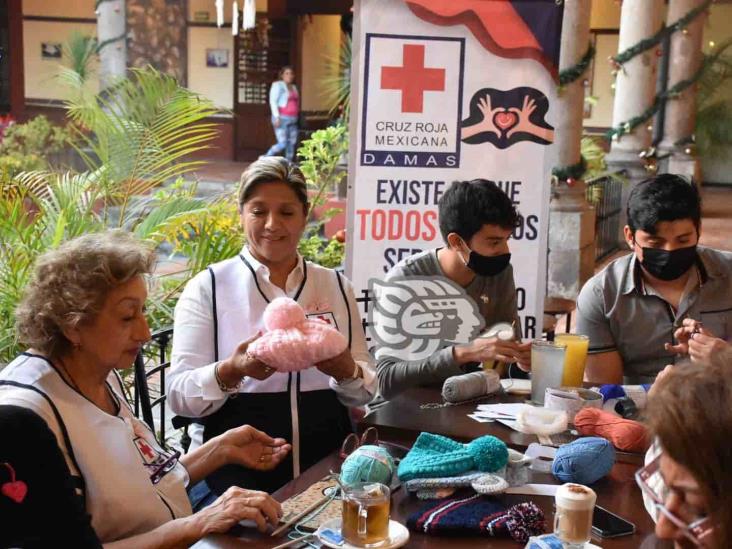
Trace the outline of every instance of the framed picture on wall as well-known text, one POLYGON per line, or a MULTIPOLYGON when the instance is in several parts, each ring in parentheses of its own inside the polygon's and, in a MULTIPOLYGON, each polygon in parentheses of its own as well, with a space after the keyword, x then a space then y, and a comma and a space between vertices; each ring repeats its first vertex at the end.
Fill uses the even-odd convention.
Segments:
POLYGON ((229 49, 206 49, 206 66, 213 68, 225 68, 229 66, 229 49))
POLYGON ((62 56, 62 43, 43 42, 41 45, 41 55, 42 59, 60 59, 62 56))

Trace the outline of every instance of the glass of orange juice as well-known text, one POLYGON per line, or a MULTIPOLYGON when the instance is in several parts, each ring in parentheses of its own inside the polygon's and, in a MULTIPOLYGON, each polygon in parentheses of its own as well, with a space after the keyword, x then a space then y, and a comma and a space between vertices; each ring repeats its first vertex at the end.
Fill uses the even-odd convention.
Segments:
POLYGON ((589 344, 589 337, 584 335, 576 334, 555 334, 555 342, 564 344, 567 346, 565 358, 565 363, 562 384, 563 386, 578 387, 582 386, 583 379, 589 344))

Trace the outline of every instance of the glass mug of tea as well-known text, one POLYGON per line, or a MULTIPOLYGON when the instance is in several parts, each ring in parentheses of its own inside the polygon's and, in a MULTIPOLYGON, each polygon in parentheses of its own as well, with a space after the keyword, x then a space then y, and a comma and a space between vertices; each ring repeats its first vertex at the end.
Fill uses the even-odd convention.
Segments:
POLYGON ((565 547, 572 549, 578 549, 584 547, 590 541, 593 515, 596 499, 596 493, 589 487, 573 483, 566 483, 559 487, 556 493, 555 498, 554 533, 563 542, 565 547))
POLYGON ((363 547, 377 547, 383 544, 389 537, 390 503, 390 488, 380 483, 366 482, 368 483, 357 483, 344 487, 343 492, 342 522, 341 535, 351 545, 363 547))

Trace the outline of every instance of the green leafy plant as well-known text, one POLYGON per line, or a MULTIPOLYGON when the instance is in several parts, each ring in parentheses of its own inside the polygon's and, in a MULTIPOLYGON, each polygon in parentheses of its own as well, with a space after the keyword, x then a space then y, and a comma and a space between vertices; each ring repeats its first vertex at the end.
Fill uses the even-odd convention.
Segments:
POLYGON ((91 66, 92 61, 95 57, 97 53, 97 41, 94 36, 86 35, 78 31, 73 31, 63 48, 63 57, 67 60, 68 66, 68 70, 73 72, 81 82, 87 82, 93 73, 91 66))
MULTIPOLYGON (((182 177, 202 164, 189 158, 191 153, 205 149, 217 130, 205 121, 213 112, 214 106, 151 68, 133 70, 129 78, 118 82, 111 93, 100 96, 73 92, 67 106, 77 146, 89 169, 81 173, 39 170, 12 175, 0 173, 0 364, 9 362, 21 350, 14 336, 14 312, 38 255, 76 236, 115 227, 123 228, 169 253, 181 267, 170 273, 158 272, 151 280, 147 316, 153 331, 172 324, 174 306, 186 282, 208 265, 237 255, 245 240, 239 224, 236 194, 231 192, 209 201, 197 197, 195 184, 186 183, 182 177)), ((337 166, 337 159, 348 149, 346 127, 340 126, 317 132, 299 149, 314 208, 325 205, 328 191, 346 176, 337 166)), ((335 240, 327 241, 319 235, 322 224, 335 214, 329 209, 308 227, 299 247, 305 258, 333 268, 343 261, 343 244, 335 240)), ((80 91, 80 78, 65 78, 80 91)))
MULTIPOLYGON (((35 259, 43 252, 79 235, 117 227, 131 231, 140 238, 156 245, 163 243, 173 227, 187 220, 207 217, 209 204, 194 196, 196 188, 188 189, 179 180, 170 192, 153 192, 164 184, 200 166, 201 162, 186 159, 190 154, 203 149, 215 134, 215 127, 203 121, 215 111, 214 105, 175 83, 174 79, 149 68, 134 70, 129 78, 118 82, 113 93, 103 97, 74 93, 68 103, 68 112, 74 133, 81 144, 77 147, 90 168, 82 173, 41 170, 25 172, 12 176, 6 171, 0 180, 0 336, 0 363, 10 361, 19 351, 13 328, 14 309, 30 276, 35 259)), ((153 329, 170 323, 176 292, 186 281, 185 274, 177 281, 175 276, 165 277, 154 284, 150 295, 149 310, 153 329)))
POLYGON ((62 151, 69 143, 70 134, 65 128, 52 124, 44 115, 39 115, 24 123, 17 123, 9 125, 5 130, 3 139, 0 143, 0 171, 11 176, 24 171, 39 170, 45 170, 49 168, 49 157, 62 151))
MULTIPOLYGON (((348 152, 348 132, 346 126, 341 123, 313 132, 310 139, 303 142, 298 150, 300 161, 300 167, 306 179, 310 196, 310 208, 307 216, 312 217, 316 210, 322 208, 326 202, 329 191, 334 191, 347 174, 338 161, 348 152)), ((299 251, 306 258, 328 267, 336 267, 342 264, 345 249, 343 244, 335 239, 327 241, 320 236, 324 225, 342 210, 335 208, 330 208, 319 213, 318 218, 309 225, 300 243, 299 251)))
POLYGON ((342 122, 347 125, 350 117, 350 107, 352 52, 352 40, 350 36, 344 35, 338 57, 335 58, 331 57, 326 58, 327 76, 321 80, 323 92, 326 98, 331 105, 330 112, 331 116, 335 116, 342 122))
POLYGON ((587 199, 590 204, 598 204, 602 198, 603 188, 600 183, 604 180, 616 181, 623 184, 627 183, 627 179, 619 173, 608 170, 605 160, 606 152, 598 139, 587 136, 581 138, 581 154, 586 163, 586 170, 583 178, 587 186, 587 199))
POLYGON ((720 97, 720 93, 732 78, 732 55, 726 53, 732 45, 732 37, 714 49, 714 53, 704 56, 704 69, 698 83, 697 110, 695 133, 695 139, 700 156, 711 157, 729 153, 732 142, 732 100, 728 97, 720 97))
POLYGON ((309 139, 303 142, 297 152, 300 162, 299 166, 302 171, 312 195, 310 199, 310 213, 316 208, 322 206, 326 195, 328 191, 335 191, 340 181, 348 175, 339 165, 340 158, 348 152, 348 132, 346 126, 341 123, 327 128, 315 131, 309 139))

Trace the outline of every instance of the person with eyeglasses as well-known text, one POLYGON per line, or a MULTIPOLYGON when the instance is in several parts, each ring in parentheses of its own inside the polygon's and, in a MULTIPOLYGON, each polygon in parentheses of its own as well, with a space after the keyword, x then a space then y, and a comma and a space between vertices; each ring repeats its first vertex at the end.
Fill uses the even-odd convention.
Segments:
POLYGON ((676 547, 701 547, 709 549, 720 549, 732 547, 732 442, 732 385, 727 380, 732 361, 716 361, 707 365, 685 364, 674 366, 660 375, 650 396, 646 416, 651 433, 655 436, 660 453, 636 473, 636 479, 643 493, 647 507, 656 521, 656 535, 662 539, 672 540, 676 547))

